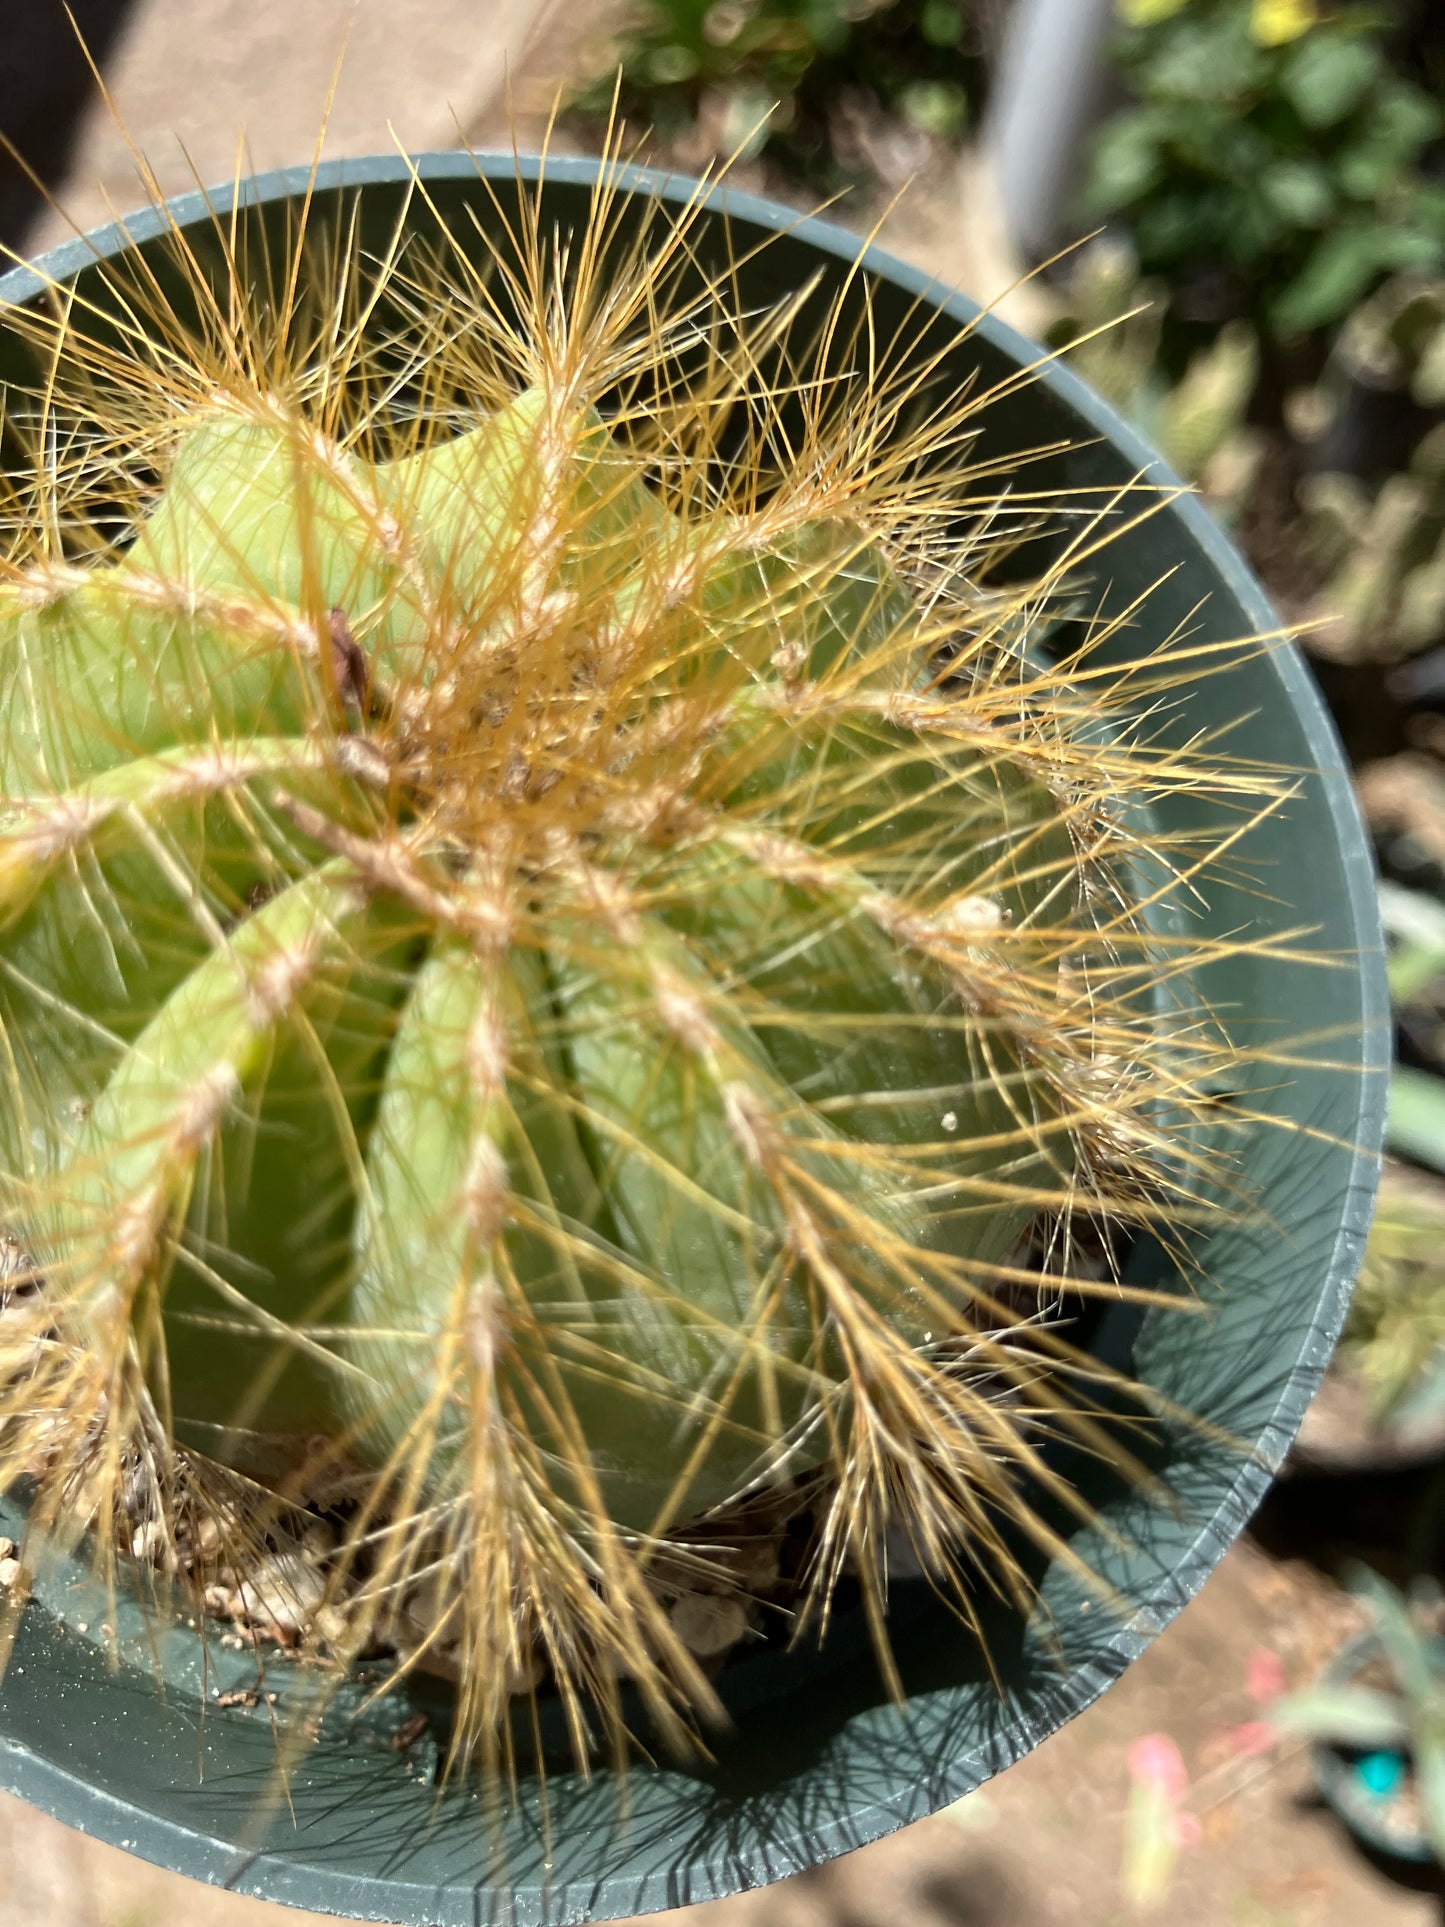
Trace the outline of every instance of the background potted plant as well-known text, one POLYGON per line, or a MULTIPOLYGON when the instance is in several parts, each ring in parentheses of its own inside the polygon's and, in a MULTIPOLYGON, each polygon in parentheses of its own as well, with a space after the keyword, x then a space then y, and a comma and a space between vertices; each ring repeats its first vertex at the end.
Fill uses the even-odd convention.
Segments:
POLYGON ((1312 1408, 1296 1446, 1297 1464, 1318 1471, 1399 1468, 1438 1458, 1442 1435, 1439 1335, 1441 1289, 1435 1262, 1442 1219, 1440 1196, 1433 1184, 1394 1164, 1387 1168, 1359 1282, 1333 1372, 1312 1408))
POLYGON ((1270 1714, 1278 1733, 1311 1741, 1315 1785, 1324 1799, 1367 1849, 1409 1862, 1439 1861, 1445 1848, 1445 1740, 1442 1736, 1445 1689, 1440 1637, 1428 1595, 1406 1597, 1371 1572, 1361 1571, 1353 1587, 1368 1608, 1374 1625, 1342 1645, 1314 1685, 1281 1700, 1270 1714))

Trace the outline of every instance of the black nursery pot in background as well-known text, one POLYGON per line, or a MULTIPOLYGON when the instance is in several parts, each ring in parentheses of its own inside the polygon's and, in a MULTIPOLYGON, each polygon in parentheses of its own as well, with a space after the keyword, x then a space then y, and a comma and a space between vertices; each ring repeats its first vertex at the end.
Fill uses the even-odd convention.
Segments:
MULTIPOLYGON (((1149 598, 1141 620, 1111 632, 1092 666, 1120 676, 1178 629, 1222 648, 1150 723, 1177 744, 1223 731, 1225 751, 1299 772, 1298 794, 1248 833, 1200 912, 1216 934, 1306 931, 1335 966, 1292 970, 1245 956, 1212 966, 1200 991, 1247 1028, 1251 1051, 1294 1042, 1297 1071, 1245 1067, 1247 1110, 1307 1127, 1295 1133, 1261 1122, 1237 1144, 1253 1207, 1200 1238, 1204 1317, 1109 1314, 1099 1340, 1146 1385, 1209 1422, 1225 1445, 1187 1427, 1162 1435, 1154 1458, 1174 1505, 1132 1490, 1100 1488, 1100 1526, 1070 1528, 1075 1551, 1132 1607, 1127 1617, 1104 1607, 1060 1563, 1041 1573, 1039 1609, 1025 1627, 1000 1614, 988 1633, 1000 1691, 971 1636, 923 1587, 896 1587, 892 1619, 907 1703, 889 1701, 861 1630, 841 1623, 821 1655, 771 1653, 739 1665, 728 1695, 735 1722, 707 1769, 638 1766, 623 1809, 607 1773, 586 1782, 560 1765, 543 1790, 525 1774, 498 1836, 463 1775, 438 1788, 431 1743, 391 1744, 426 1698, 423 1686, 398 1693, 348 1726, 337 1707, 276 1800, 275 1742, 264 1710, 216 1709, 216 1692, 254 1683, 254 1660, 210 1645, 180 1624, 147 1641, 137 1607, 123 1610, 116 1669, 82 1585, 51 1579, 26 1610, 0 1709, 0 1783, 69 1823, 175 1870, 272 1900, 364 1918, 452 1927, 618 1917, 707 1899, 776 1879, 870 1841, 961 1796, 1029 1751, 1103 1691, 1200 1587, 1257 1505, 1320 1378, 1340 1326, 1368 1222, 1384 1108, 1388 1013, 1370 863, 1338 745, 1307 672, 1292 647, 1245 642, 1278 627, 1258 585, 1197 500, 1178 496, 1141 520, 1135 494, 1093 586, 1106 612, 1149 598)), ((1132 430, 1067 371, 1047 364, 994 398, 980 422, 980 460, 1056 448, 1028 463, 1029 489, 1106 495, 1137 479, 1173 484, 1132 430)), ((735 261, 740 306, 754 311, 814 281, 819 311, 848 285, 858 256, 854 236, 742 195, 717 192, 694 239, 703 266, 735 261)), ((939 375, 950 387, 990 388, 1039 360, 1030 343, 873 251, 863 264, 881 341, 929 321, 919 353, 947 345, 939 375)), ((397 158, 323 167, 315 181, 308 231, 342 233, 355 214, 364 244, 380 255, 400 215, 424 234, 434 221, 397 158)), ((448 153, 417 163, 428 197, 455 237, 502 231, 515 161, 448 153)), ((164 274, 166 218, 153 211, 46 257, 44 275, 96 295, 94 263, 139 246, 164 274)), ((592 161, 520 163, 541 196, 544 232, 584 227, 598 170, 592 161)), ((265 176, 241 191, 239 231, 281 259, 306 175, 265 176)), ((203 261, 220 260, 213 221, 232 196, 183 196, 166 213, 203 261)), ((639 172, 626 177, 635 222, 687 197, 688 187, 639 172)), ((1168 1261, 1142 1246, 1131 1258, 1133 1283, 1170 1286, 1168 1261)), ((23 268, 0 280, 0 303, 40 300, 42 280, 23 268)), ((0 379, 22 379, 25 351, 0 314, 0 379)), ((1176 796, 1159 826, 1170 837, 1208 819, 1176 796)))

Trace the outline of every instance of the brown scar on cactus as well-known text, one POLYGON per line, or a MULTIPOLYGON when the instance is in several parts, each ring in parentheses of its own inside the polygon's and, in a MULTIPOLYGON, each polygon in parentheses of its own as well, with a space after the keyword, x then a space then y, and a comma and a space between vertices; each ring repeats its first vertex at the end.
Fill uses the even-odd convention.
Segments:
POLYGON ((1216 1092, 1256 1051, 1199 989, 1211 962, 1319 963, 1308 934, 1198 936, 1187 907, 1293 781, 1210 742, 1163 748, 1148 717, 1211 653, 1169 633, 1122 690, 1103 695, 1093 655, 1119 625, 1148 627, 1149 602, 1091 621, 1088 600, 1120 524, 1156 511, 1156 490, 1054 501, 973 448, 991 393, 939 393, 932 361, 842 315, 802 338, 803 295, 753 314, 694 255, 695 200, 626 242, 610 175, 582 232, 550 234, 522 188, 484 271, 444 226, 367 256, 355 235, 295 227, 284 263, 227 255, 219 288, 173 235, 174 297, 142 256, 106 266, 105 322, 66 295, 22 317, 45 378, 9 395, 0 608, 0 1485, 29 1489, 27 1560, 86 1536, 108 1586, 133 1562, 170 1575, 181 1593, 341 1662, 387 1650, 454 1680, 453 1760, 510 1768, 512 1696, 558 1698, 578 1762, 625 1758, 631 1730, 685 1752, 723 1712, 715 1665, 767 1620, 821 1634, 843 1578, 855 1583, 887 1678, 889 1570, 923 1574, 979 1633, 984 1593, 1031 1609, 1031 1555, 1079 1564, 1059 1518, 1095 1516, 1053 1455, 1063 1441, 1143 1483, 1140 1426, 1191 1421, 1088 1351, 1090 1305, 1191 1303, 1120 1281, 1116 1252, 1143 1230, 1187 1261, 1192 1228, 1248 1203, 1216 1092), (1185 793, 1214 809, 1208 826, 1161 840, 1150 802, 1185 793), (1045 572, 1017 581, 1005 567, 1040 527, 1066 532, 1045 572), (1073 638, 1051 656, 1037 645, 1062 610, 1073 638))

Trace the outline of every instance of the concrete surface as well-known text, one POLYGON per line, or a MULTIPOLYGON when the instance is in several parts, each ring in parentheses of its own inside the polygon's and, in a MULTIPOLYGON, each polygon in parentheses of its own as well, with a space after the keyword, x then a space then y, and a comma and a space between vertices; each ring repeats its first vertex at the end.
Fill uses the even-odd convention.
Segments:
MULTIPOLYGON (((315 149, 333 80, 336 85, 326 135, 327 155, 457 146, 478 124, 504 124, 508 76, 525 64, 532 44, 564 0, 135 0, 104 63, 113 112, 95 98, 80 117, 59 194, 70 220, 82 231, 141 202, 135 149, 144 156, 165 195, 246 172, 309 161, 315 149)), ((49 211, 32 227, 27 243, 33 252, 66 237, 71 228, 60 214, 49 211)), ((0 0, 0 37, 9 7, 53 9, 60 0, 0 0)), ((595 10, 581 7, 584 23, 595 10)))

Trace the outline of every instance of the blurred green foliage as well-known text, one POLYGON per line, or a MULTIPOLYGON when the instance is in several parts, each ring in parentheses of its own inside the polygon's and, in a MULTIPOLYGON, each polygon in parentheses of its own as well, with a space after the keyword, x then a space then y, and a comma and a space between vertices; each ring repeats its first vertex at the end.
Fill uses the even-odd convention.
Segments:
POLYGON ((1069 364, 1127 416, 1184 480, 1198 485, 1222 520, 1247 534, 1256 485, 1272 444, 1293 475, 1287 544, 1296 576, 1307 575, 1315 586, 1293 612, 1308 625, 1312 649, 1337 661, 1390 663, 1445 642, 1445 277, 1393 276, 1349 313, 1335 333, 1320 378, 1283 395, 1283 424, 1264 429, 1256 404, 1260 383, 1271 379, 1254 324, 1236 317, 1213 329, 1171 369, 1166 351, 1174 295, 1166 278, 1142 276, 1129 242, 1106 236, 1080 252, 1062 289, 1062 312, 1045 334, 1048 346, 1068 352, 1069 364))
POLYGON ((1439 1258, 1445 1239, 1445 1189, 1394 1167, 1387 1169, 1341 1348, 1340 1363, 1364 1388, 1373 1424, 1381 1426, 1437 1414, 1445 1388, 1445 1272, 1439 1258))
POLYGON ((1113 57, 1132 99, 1099 128, 1078 213, 1083 222, 1106 220, 1128 232, 1144 274, 1166 277, 1176 291, 1174 313, 1180 320, 1247 317, 1267 345, 1330 329, 1384 277, 1397 272, 1437 273, 1445 268, 1445 185, 1425 167, 1445 124, 1440 104, 1392 63, 1387 13, 1361 5, 1293 10, 1293 22, 1253 0, 1200 0, 1162 8, 1124 2, 1113 57))
POLYGON ((651 128, 666 145, 698 138, 699 129, 718 155, 764 156, 797 184, 828 193, 868 172, 839 133, 839 117, 854 102, 882 111, 928 139, 954 139, 970 123, 985 84, 974 0, 642 0, 613 49, 615 66, 576 96, 573 109, 596 118, 609 111, 616 68, 620 67, 620 107, 633 129, 651 128))
POLYGON ((1392 278, 1351 313, 1338 333, 1321 381, 1311 394, 1296 398, 1292 425, 1305 446, 1310 468, 1298 485, 1302 553, 1316 561, 1324 575, 1315 616, 1317 647, 1339 660, 1390 660, 1430 648, 1445 638, 1445 279, 1403 275, 1392 278))
POLYGON ((1047 346, 1068 352, 1069 365, 1127 416, 1183 479, 1199 485, 1220 518, 1230 523, 1248 502, 1262 452, 1262 436, 1246 424, 1259 373, 1258 341, 1248 321, 1230 321, 1192 354, 1176 382, 1168 379, 1159 354, 1169 308, 1168 290, 1160 281, 1141 278, 1129 244, 1104 238, 1082 251, 1074 260, 1063 295, 1064 312, 1044 334, 1047 346))

